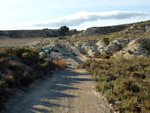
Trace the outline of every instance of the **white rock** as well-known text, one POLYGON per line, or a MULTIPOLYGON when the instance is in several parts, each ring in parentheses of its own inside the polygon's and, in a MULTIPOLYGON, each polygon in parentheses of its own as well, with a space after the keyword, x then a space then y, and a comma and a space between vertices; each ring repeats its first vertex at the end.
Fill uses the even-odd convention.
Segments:
POLYGON ((39 54, 39 58, 44 58, 46 55, 46 53, 44 52, 40 52, 39 54))
POLYGON ((47 49, 43 51, 48 54, 49 52, 49 50, 47 49))

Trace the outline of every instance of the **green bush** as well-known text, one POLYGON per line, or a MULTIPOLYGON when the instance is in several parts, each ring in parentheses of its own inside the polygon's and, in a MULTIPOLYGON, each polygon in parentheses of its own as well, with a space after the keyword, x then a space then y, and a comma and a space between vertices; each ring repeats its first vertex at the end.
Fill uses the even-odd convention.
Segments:
POLYGON ((39 54, 32 52, 24 52, 23 54, 22 52, 21 58, 23 63, 27 64, 31 64, 36 63, 39 61, 39 54))
POLYGON ((54 70, 55 68, 55 64, 48 60, 45 60, 44 63, 41 64, 42 69, 43 67, 44 72, 48 72, 48 70, 54 70))
POLYGON ((21 48, 14 48, 13 50, 14 54, 18 56, 19 57, 21 57, 23 53, 28 52, 30 52, 28 53, 32 52, 36 54, 38 54, 40 51, 38 49, 34 48, 20 47, 21 48))
POLYGON ((108 45, 110 41, 109 42, 109 38, 104 37, 102 40, 104 43, 108 45))

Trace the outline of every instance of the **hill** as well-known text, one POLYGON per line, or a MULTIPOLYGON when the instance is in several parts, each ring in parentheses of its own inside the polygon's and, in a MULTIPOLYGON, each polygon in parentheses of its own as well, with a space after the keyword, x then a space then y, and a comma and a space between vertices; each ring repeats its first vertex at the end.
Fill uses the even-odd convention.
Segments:
POLYGON ((150 20, 146 21, 140 22, 137 23, 127 24, 112 26, 100 27, 92 27, 87 29, 83 31, 77 35, 76 34, 76 38, 74 38, 74 41, 81 40, 99 40, 105 37, 109 38, 111 40, 117 39, 130 38, 148 38, 150 35, 150 20))

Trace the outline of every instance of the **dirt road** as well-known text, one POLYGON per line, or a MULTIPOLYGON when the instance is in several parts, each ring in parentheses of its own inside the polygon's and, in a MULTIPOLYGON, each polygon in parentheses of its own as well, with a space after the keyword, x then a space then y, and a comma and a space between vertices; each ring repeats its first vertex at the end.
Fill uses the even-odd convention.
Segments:
POLYGON ((7 111, 3 112, 6 113, 109 113, 110 111, 110 106, 104 101, 103 97, 102 97, 93 91, 93 85, 94 85, 90 78, 89 79, 90 75, 84 70, 67 68, 69 69, 64 70, 56 71, 53 72, 53 77, 51 77, 36 83, 32 87, 32 89, 23 95, 17 98, 17 100, 12 100, 12 102, 9 102, 9 106, 7 111))

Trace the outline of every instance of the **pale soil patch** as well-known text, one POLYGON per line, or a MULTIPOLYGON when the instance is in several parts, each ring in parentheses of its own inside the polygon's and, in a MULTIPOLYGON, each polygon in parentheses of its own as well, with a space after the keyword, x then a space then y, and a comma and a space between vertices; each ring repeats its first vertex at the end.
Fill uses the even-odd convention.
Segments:
POLYGON ((9 38, 5 39, 7 38, 3 39, 0 38, 0 46, 16 46, 27 45, 36 41, 40 41, 42 39, 40 38, 9 38))

